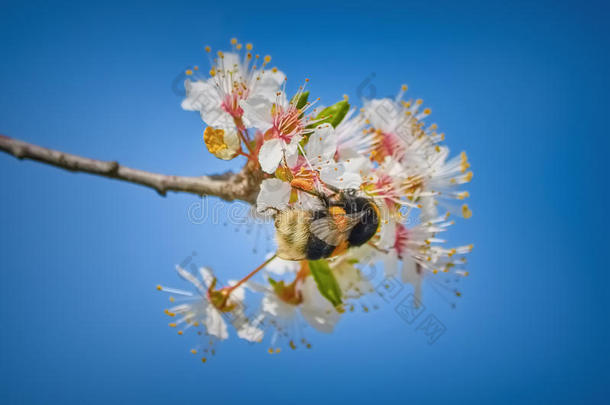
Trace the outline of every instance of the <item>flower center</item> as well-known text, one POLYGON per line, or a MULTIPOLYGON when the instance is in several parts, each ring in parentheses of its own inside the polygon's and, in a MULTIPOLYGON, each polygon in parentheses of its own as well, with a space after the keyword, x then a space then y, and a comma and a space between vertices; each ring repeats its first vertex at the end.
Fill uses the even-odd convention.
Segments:
POLYGON ((404 225, 398 223, 396 229, 396 236, 394 246, 395 249, 399 258, 402 259, 407 249, 408 235, 408 231, 404 225))
POLYGON ((286 108, 275 105, 272 112, 273 118, 273 125, 272 129, 274 137, 279 138, 288 143, 296 135, 302 132, 304 125, 300 118, 302 111, 291 104, 286 108))
POLYGON ((235 87, 231 93, 226 95, 222 103, 222 109, 235 118, 241 118, 244 112, 240 105, 239 106, 239 101, 247 98, 248 94, 248 90, 240 88, 240 86, 236 84, 235 87))

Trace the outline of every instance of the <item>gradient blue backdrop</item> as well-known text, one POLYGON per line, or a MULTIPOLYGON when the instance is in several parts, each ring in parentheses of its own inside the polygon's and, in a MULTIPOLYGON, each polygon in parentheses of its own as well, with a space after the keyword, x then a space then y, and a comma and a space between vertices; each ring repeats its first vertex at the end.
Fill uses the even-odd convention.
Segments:
POLYGON ((211 158, 201 143, 202 125, 196 113, 182 112, 175 85, 186 66, 207 64, 202 45, 225 48, 231 36, 253 42, 260 52, 273 54, 273 62, 287 73, 292 89, 309 76, 311 91, 329 105, 345 93, 357 101, 359 84, 375 74, 366 91, 386 96, 408 82, 410 96, 424 98, 454 151, 467 150, 476 175, 469 188, 474 216, 451 231, 452 242, 476 244, 470 263, 471 276, 461 285, 465 294, 454 311, 428 289, 426 308, 444 322, 448 331, 432 346, 415 327, 405 324, 387 304, 374 314, 357 313, 345 317, 331 337, 308 332, 315 348, 269 356, 263 346, 252 347, 233 338, 221 347, 219 355, 204 366, 188 352, 194 336, 177 336, 162 313, 168 302, 153 287, 159 283, 182 286, 172 267, 196 250, 196 263, 210 265, 226 277, 245 273, 259 262, 264 253, 252 254, 252 240, 241 227, 191 223, 186 212, 196 197, 172 194, 162 199, 149 189, 0 156, 0 402, 8 404, 93 403, 276 403, 296 404, 379 403, 605 403, 610 392, 608 313, 607 237, 608 169, 602 160, 608 157, 609 11, 605 2, 431 2, 393 5, 380 2, 337 4, 247 2, 177 2, 167 5, 96 2, 87 5, 1 1, 0 16, 0 133, 54 148, 154 171, 196 175, 237 167, 211 158))

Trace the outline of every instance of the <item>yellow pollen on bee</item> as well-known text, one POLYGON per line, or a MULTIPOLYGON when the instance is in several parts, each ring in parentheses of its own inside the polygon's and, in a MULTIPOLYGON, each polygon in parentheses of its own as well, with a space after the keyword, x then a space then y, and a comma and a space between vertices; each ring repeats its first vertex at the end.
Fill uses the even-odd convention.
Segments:
POLYGON ((192 75, 193 73, 194 72, 190 69, 187 69, 185 73, 187 74, 185 75, 192 75))
POLYGON ((204 48, 207 53, 210 53, 211 51, 211 47, 209 46, 205 46, 205 48, 204 48))
POLYGON ((472 212, 469 208, 467 204, 464 204, 461 208, 463 217, 467 219, 471 217, 472 216, 472 212))
POLYGON ((404 91, 402 92, 407 91, 408 87, 406 84, 403 84, 401 87, 401 90, 404 91))
POLYGON ((230 43, 233 45, 237 44, 237 38, 231 38, 230 43))
POLYGON ((253 47, 252 43, 247 43, 246 45, 246 49, 248 50, 252 50, 253 48, 253 47))

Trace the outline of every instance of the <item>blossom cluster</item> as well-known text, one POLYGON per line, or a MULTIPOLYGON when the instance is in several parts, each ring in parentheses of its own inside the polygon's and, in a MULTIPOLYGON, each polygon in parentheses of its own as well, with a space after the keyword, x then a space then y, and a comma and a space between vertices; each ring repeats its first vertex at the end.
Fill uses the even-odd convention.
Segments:
POLYGON ((287 94, 285 74, 270 65, 271 57, 255 54, 253 46, 231 39, 232 51, 213 54, 207 46, 211 67, 208 74, 202 74, 197 67, 187 70, 186 97, 182 103, 184 110, 198 111, 205 125, 203 137, 207 150, 219 159, 228 160, 240 157, 254 165, 263 175, 255 208, 258 214, 271 217, 284 210, 319 210, 323 205, 316 193, 351 191, 372 201, 379 210, 380 221, 376 234, 368 243, 347 249, 323 260, 284 260, 272 252, 261 266, 242 279, 222 287, 209 269, 203 267, 197 274, 177 266, 178 274, 192 284, 194 291, 180 290, 161 286, 157 288, 170 293, 175 306, 166 310, 181 335, 186 329, 195 328, 211 342, 228 338, 228 322, 240 338, 259 343, 270 334, 269 352, 276 352, 279 338, 292 348, 311 345, 295 332, 303 322, 322 332, 331 332, 351 302, 375 291, 362 272, 363 266, 382 263, 385 274, 412 286, 418 304, 421 299, 423 280, 444 273, 466 276, 464 255, 472 250, 472 245, 449 247, 441 236, 454 223, 452 215, 468 218, 473 214, 463 200, 470 195, 461 188, 473 178, 465 152, 452 157, 436 124, 426 123, 431 112, 420 100, 405 100, 406 85, 402 86, 396 97, 364 100, 361 109, 351 108, 347 97, 328 107, 317 106, 319 99, 311 100, 306 88, 308 80, 292 94, 287 94), (244 302, 246 292, 260 300, 254 313, 246 314, 244 302), (252 277, 260 271, 266 276, 257 281, 252 277))

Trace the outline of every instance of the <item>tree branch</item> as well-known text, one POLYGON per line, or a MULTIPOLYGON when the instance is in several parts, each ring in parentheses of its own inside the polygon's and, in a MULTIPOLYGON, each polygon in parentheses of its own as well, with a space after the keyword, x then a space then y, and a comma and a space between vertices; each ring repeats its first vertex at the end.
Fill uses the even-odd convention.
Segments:
POLYGON ((256 164, 249 161, 239 173, 228 172, 223 174, 209 176, 193 177, 166 175, 134 169, 121 165, 115 161, 104 161, 87 158, 42 147, 0 135, 0 150, 12 155, 19 159, 30 159, 74 172, 84 172, 138 184, 155 189, 160 195, 165 196, 168 191, 191 193, 202 196, 206 195, 219 197, 227 201, 240 200, 250 203, 254 203, 262 180, 262 173, 256 164))

